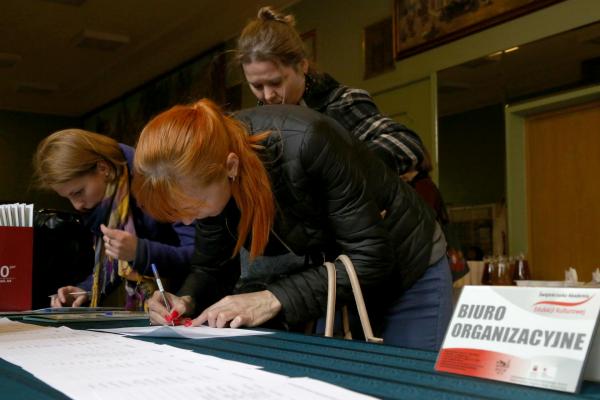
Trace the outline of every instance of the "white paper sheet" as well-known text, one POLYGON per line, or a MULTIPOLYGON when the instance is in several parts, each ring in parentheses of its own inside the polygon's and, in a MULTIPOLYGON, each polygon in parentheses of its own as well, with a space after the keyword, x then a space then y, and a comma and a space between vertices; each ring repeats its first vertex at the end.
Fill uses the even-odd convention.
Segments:
POLYGON ((371 398, 326 383, 306 378, 292 378, 263 371, 252 365, 225 360, 166 345, 161 345, 100 332, 78 331, 63 327, 57 328, 41 327, 0 319, 0 357, 22 368, 44 382, 74 399, 140 400, 159 399, 179 400, 196 399, 241 399, 245 398, 270 399, 364 399, 371 398))

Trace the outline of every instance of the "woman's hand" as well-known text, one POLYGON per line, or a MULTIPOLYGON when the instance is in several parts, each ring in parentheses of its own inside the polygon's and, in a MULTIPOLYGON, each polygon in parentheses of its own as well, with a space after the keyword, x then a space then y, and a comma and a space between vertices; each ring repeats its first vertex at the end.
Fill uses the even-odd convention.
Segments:
POLYGON ((180 317, 193 313, 195 307, 192 298, 189 296, 185 296, 179 297, 165 291, 165 296, 172 312, 168 312, 161 294, 158 290, 153 293, 151 298, 147 300, 147 303, 149 310, 150 323, 156 325, 169 325, 176 321, 180 317))
POLYGON ((281 304, 277 298, 269 290, 264 291, 228 296, 204 310, 199 316, 192 321, 192 326, 199 326, 206 322, 209 326, 221 328, 228 326, 232 328, 237 328, 243 326, 258 326, 275 317, 281 310, 281 304))
POLYGON ((103 223, 100 228, 103 234, 103 238, 105 245, 105 251, 106 255, 119 260, 126 261, 134 261, 136 256, 137 242, 138 240, 136 236, 126 231, 118 229, 109 229, 103 223))
POLYGON ((78 287, 72 286, 66 286, 58 289, 57 294, 51 296, 51 301, 50 305, 54 308, 61 307, 80 307, 84 304, 89 301, 89 297, 86 291, 78 287), (80 293, 84 291, 84 294, 71 294, 74 293, 80 293))

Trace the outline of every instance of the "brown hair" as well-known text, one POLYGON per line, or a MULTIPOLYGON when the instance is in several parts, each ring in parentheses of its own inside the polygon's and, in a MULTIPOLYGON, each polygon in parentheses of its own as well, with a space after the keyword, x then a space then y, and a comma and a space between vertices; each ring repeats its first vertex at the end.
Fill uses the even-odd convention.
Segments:
POLYGON ((292 15, 285 15, 276 11, 270 7, 262 7, 258 12, 257 18, 249 22, 243 30, 238 40, 236 58, 240 65, 247 64, 256 61, 270 61, 291 67, 296 68, 302 60, 307 59, 307 55, 302 39, 294 27, 296 21, 292 15))
POLYGON ((64 183, 92 172, 100 161, 106 162, 110 168, 111 180, 116 179, 126 167, 126 160, 119 146, 117 141, 107 136, 79 129, 66 129, 54 133, 47 137, 39 143, 34 159, 34 168, 37 185, 42 188, 49 188, 53 185, 64 183))
POLYGON ((236 180, 232 182, 232 195, 241 213, 237 240, 234 255, 240 250, 251 230, 252 234, 250 253, 252 258, 262 254, 267 243, 275 214, 274 200, 268 175, 256 152, 257 148, 263 148, 259 144, 269 133, 251 136, 241 123, 223 114, 217 105, 208 99, 203 99, 192 105, 178 105, 158 115, 145 126, 140 136, 134 161, 135 169, 133 191, 139 204, 151 215, 160 220, 173 221, 196 217, 198 208, 202 203, 188 195, 182 187, 182 183, 191 181, 200 185, 207 185, 227 177, 227 157, 231 152, 239 157, 238 174, 236 180))

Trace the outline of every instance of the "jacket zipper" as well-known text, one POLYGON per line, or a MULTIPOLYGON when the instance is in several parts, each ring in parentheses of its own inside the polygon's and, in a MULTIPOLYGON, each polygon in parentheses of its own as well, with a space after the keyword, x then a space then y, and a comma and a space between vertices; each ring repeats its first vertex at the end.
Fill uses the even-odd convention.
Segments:
POLYGON ((227 230, 230 235, 233 239, 237 241, 237 236, 232 233, 230 228, 228 224, 228 220, 229 219, 225 218, 225 222, 227 230))
POLYGON ((271 228, 270 231, 280 242, 290 253, 295 254, 292 250, 277 234, 274 230, 275 229, 271 228))

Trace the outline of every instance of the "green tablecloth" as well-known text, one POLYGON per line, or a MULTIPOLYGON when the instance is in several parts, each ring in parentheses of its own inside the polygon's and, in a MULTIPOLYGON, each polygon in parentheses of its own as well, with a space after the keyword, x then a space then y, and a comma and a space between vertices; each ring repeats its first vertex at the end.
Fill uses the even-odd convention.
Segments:
MULTIPOLYGON (((577 398, 600 399, 600 383, 584 382, 580 393, 576 395, 485 380, 438 373, 433 368, 437 353, 358 342, 281 332, 276 332, 271 335, 238 337, 234 338, 193 340, 181 339, 138 339, 191 350, 200 353, 261 366, 267 371, 296 377, 307 376, 377 397, 395 399, 470 399, 474 398, 493 399, 572 399, 577 398)), ((64 395, 19 368, 0 359, 0 399, 67 399, 64 395)), ((72 328, 90 328, 88 324, 73 324, 72 328)), ((96 328, 106 327, 105 324, 94 324, 96 328)))

